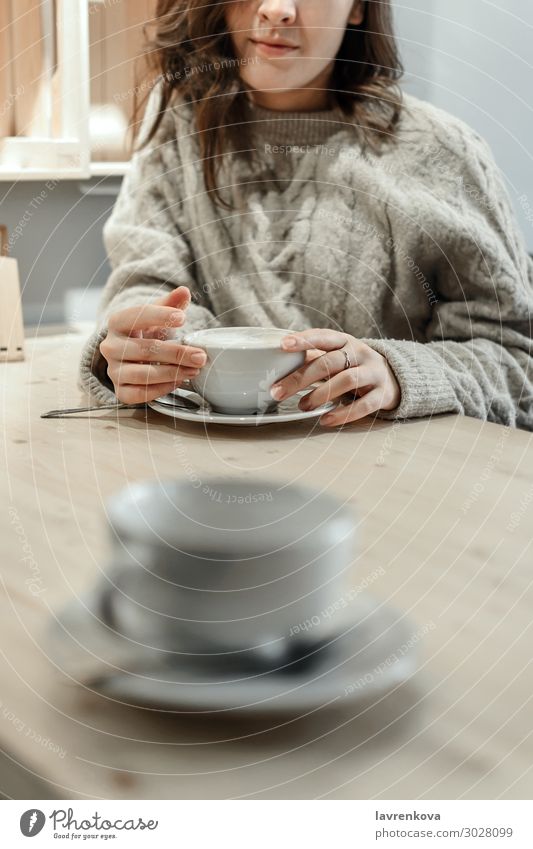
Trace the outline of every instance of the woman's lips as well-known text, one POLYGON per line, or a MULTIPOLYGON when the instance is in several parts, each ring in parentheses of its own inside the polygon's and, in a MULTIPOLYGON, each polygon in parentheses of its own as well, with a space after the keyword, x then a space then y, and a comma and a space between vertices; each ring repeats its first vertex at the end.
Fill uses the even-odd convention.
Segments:
POLYGON ((270 43, 251 39, 251 42, 257 53, 268 58, 285 56, 293 53, 298 50, 298 47, 291 45, 270 43))

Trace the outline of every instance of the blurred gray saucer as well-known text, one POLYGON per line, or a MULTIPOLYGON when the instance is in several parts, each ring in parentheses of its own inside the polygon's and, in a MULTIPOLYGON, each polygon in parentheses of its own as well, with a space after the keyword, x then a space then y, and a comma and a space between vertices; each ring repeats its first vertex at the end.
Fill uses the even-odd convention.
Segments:
POLYGON ((417 667, 418 651, 412 638, 413 626, 404 615, 364 592, 351 605, 353 622, 347 629, 313 651, 310 662, 303 664, 289 664, 273 670, 243 670, 239 675, 233 667, 206 665, 188 662, 187 656, 180 653, 178 644, 173 652, 144 648, 108 628, 102 609, 106 591, 101 587, 84 597, 75 599, 60 614, 49 637, 48 649, 55 665, 69 676, 70 680, 127 704, 174 710, 180 712, 224 715, 236 713, 240 716, 276 716, 299 715, 323 708, 353 711, 371 703, 375 705, 387 694, 398 695, 401 687, 413 677, 417 667))

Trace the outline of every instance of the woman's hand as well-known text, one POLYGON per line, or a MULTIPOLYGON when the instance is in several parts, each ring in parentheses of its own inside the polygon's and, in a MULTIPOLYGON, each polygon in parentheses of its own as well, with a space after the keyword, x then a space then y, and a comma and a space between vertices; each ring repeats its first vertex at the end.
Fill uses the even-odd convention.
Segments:
POLYGON ((152 303, 126 308, 111 314, 108 323, 108 334, 100 345, 100 351, 108 363, 107 372, 113 383, 118 400, 124 403, 143 403, 164 395, 180 386, 185 379, 196 376, 207 360, 204 350, 178 344, 173 338, 173 331, 185 322, 185 312, 191 300, 190 290, 182 285, 167 296, 152 303))
POLYGON ((301 401, 299 406, 303 410, 311 410, 329 401, 343 398, 347 395, 354 400, 340 405, 320 418, 321 425, 336 426, 354 421, 381 410, 395 410, 400 403, 401 391, 393 371, 385 358, 367 345, 348 334, 329 329, 316 328, 287 335, 282 341, 282 348, 287 351, 308 350, 307 361, 303 366, 274 385, 271 391, 274 398, 279 401, 319 381, 324 381, 301 401))

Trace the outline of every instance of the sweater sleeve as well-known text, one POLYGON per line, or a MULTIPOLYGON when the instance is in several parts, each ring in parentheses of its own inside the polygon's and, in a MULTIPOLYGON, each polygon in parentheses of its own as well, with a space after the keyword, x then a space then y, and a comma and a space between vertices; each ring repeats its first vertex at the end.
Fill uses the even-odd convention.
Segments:
POLYGON ((527 252, 503 179, 487 144, 472 130, 460 124, 460 155, 452 157, 449 167, 455 170, 455 195, 447 205, 447 214, 453 216, 451 233, 461 234, 450 239, 438 233, 441 250, 433 272, 437 298, 426 332, 427 342, 389 339, 364 339, 366 343, 382 354, 393 368, 401 388, 401 403, 395 411, 379 413, 383 419, 404 418, 451 412, 533 430, 533 365, 532 328, 533 306, 533 263, 527 252))
MULTIPOLYGON (((171 110, 167 110, 160 127, 149 145, 134 154, 111 215, 104 227, 104 241, 112 271, 103 290, 99 306, 96 327, 82 350, 78 385, 97 404, 116 402, 113 385, 107 374, 107 363, 99 348, 107 333, 107 322, 110 314, 120 309, 152 302, 163 297, 179 285, 187 285, 193 294, 184 326, 176 330, 176 339, 182 339, 187 332, 216 324, 205 295, 197 285, 194 273, 194 258, 187 240, 185 226, 182 218, 183 202, 179 192, 181 167, 177 148, 175 124, 171 110)), ((140 135, 153 117, 157 89, 153 89, 140 135)))

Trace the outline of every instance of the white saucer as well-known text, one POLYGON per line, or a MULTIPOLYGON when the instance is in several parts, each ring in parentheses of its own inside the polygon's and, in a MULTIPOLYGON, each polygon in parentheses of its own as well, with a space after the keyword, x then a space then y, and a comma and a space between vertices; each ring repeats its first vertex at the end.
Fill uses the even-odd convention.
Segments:
POLYGON ((364 593, 350 604, 350 616, 355 624, 324 646, 316 649, 313 656, 295 672, 290 665, 267 672, 243 672, 216 666, 196 667, 190 659, 180 664, 179 646, 172 653, 141 646, 117 633, 106 621, 105 606, 111 596, 109 589, 73 600, 59 616, 54 626, 50 648, 55 663, 77 682, 110 698, 129 704, 197 713, 236 712, 254 715, 298 714, 327 706, 337 708, 379 698, 411 677, 416 668, 416 650, 408 646, 413 627, 403 615, 364 593))
POLYGON ((258 426, 270 424, 278 424, 315 418, 323 415, 336 406, 335 402, 330 402, 310 411, 302 411, 298 406, 300 399, 314 390, 313 388, 304 390, 280 403, 274 411, 267 413, 257 413, 249 415, 236 415, 219 413, 215 412, 203 398, 193 391, 181 388, 169 394, 150 402, 149 406, 156 411, 173 418, 196 422, 237 426, 258 426), (199 405, 197 409, 188 409, 180 405, 180 399, 189 399, 199 405))

